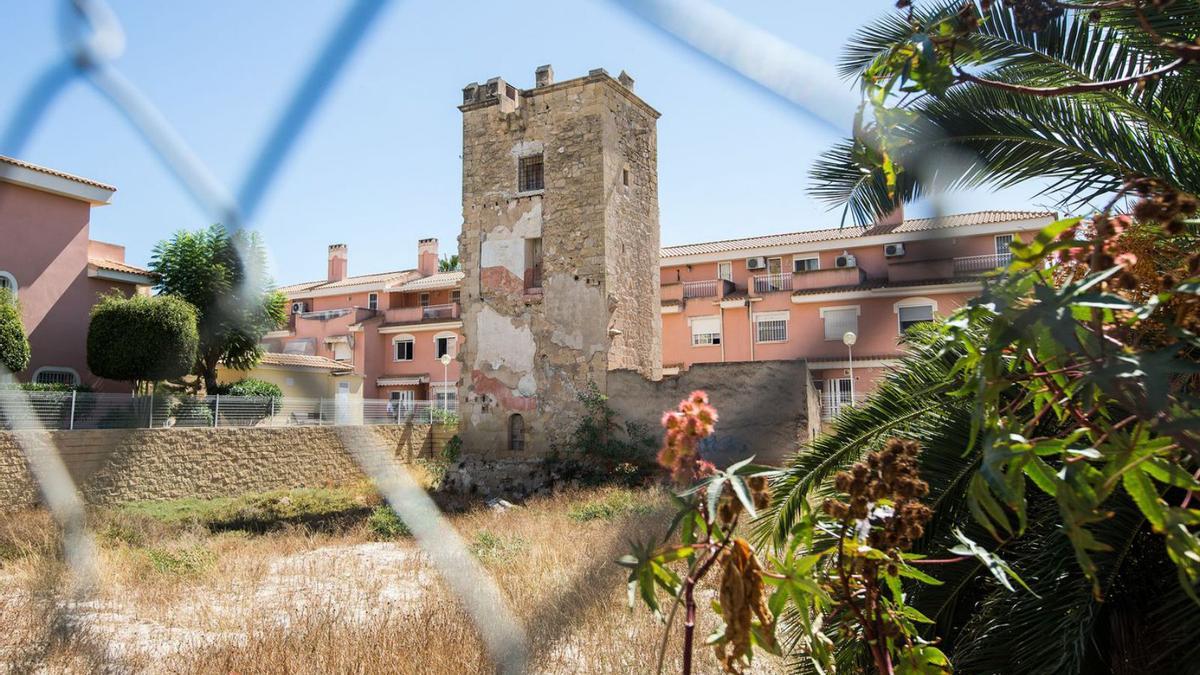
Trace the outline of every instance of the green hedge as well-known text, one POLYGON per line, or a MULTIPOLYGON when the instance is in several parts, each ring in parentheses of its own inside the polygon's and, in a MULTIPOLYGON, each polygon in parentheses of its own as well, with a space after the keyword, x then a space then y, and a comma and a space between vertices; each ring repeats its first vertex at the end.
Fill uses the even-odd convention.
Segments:
POLYGON ((255 378, 247 378, 227 385, 220 393, 234 396, 261 397, 279 400, 283 398, 283 391, 277 384, 255 378))
POLYGON ((0 293, 0 364, 9 371, 14 373, 24 370, 28 365, 31 355, 29 342, 25 333, 18 306, 11 292, 7 289, 2 289, 0 293))
POLYGON ((152 297, 135 296, 128 299, 115 292, 105 296, 93 307, 87 339, 88 368, 98 376, 119 381, 161 381, 180 377, 192 371, 195 365, 198 340, 196 309, 191 304, 177 297, 161 295, 152 297))

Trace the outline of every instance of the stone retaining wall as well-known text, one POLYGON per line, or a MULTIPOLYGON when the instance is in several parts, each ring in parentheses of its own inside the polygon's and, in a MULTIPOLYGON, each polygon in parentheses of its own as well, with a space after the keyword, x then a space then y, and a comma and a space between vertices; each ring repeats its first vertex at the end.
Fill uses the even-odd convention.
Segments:
POLYGON ((806 362, 798 360, 695 364, 679 375, 666 377, 659 381, 649 381, 632 371, 613 371, 608 374, 609 405, 619 414, 621 421, 638 423, 661 440, 663 434, 661 419, 664 411, 676 409, 680 401, 693 390, 705 390, 718 411, 719 418, 714 435, 705 441, 702 453, 720 465, 754 455, 758 463, 778 465, 813 435, 813 425, 818 422, 809 403, 812 393, 806 362))
MULTIPOLYGON (((86 502, 97 504, 190 497, 207 498, 284 488, 332 485, 365 478, 343 446, 336 427, 307 426, 271 428, 211 428, 65 431, 44 432, 61 457, 86 502)), ((38 504, 39 494, 18 441, 19 435, 37 432, 0 432, 0 511, 27 508, 38 504)), ((454 428, 411 424, 361 427, 355 430, 370 433, 404 461, 438 452, 454 433, 454 428)))

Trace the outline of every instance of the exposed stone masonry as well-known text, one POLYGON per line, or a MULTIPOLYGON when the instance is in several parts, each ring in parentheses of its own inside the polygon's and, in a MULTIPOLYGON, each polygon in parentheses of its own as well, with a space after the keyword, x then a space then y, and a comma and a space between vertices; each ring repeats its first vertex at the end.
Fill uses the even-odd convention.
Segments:
POLYGON ((521 414, 525 430, 523 455, 541 455, 566 438, 582 410, 576 396, 591 380, 604 392, 609 370, 626 367, 652 379, 661 375, 658 269, 659 238, 656 163, 656 112, 601 69, 574 80, 552 84, 552 71, 544 68, 537 88, 522 91, 498 78, 463 88, 463 230, 460 240, 460 258, 465 275, 462 300, 465 338, 458 354, 464 365, 459 394, 464 450, 479 453, 507 452, 512 414, 521 414), (544 188, 519 192, 518 161, 539 154, 543 157, 544 188), (534 263, 541 245, 540 270, 534 263))
MULTIPOLYGON (((340 441, 337 427, 306 427, 95 430, 48 432, 0 432, 0 511, 28 508, 38 503, 40 496, 18 441, 20 434, 43 433, 59 454, 85 500, 99 505, 131 501, 228 496, 285 488, 336 485, 366 478, 340 441)), ((382 425, 361 428, 391 449, 397 458, 406 461, 440 450, 454 430, 426 425, 382 425)))

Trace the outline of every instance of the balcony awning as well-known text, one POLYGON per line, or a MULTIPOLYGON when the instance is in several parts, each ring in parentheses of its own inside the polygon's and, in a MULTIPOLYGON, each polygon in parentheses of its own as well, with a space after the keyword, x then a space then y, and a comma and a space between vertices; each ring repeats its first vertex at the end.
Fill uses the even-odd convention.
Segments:
POLYGON ((387 377, 377 379, 377 386, 412 386, 422 384, 429 381, 429 375, 417 375, 415 376, 409 376, 387 377))

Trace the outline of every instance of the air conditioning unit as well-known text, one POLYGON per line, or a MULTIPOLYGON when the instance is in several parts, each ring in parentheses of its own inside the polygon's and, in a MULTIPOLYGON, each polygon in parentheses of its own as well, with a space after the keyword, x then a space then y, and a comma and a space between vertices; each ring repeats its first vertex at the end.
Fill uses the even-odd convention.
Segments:
POLYGON ((751 257, 746 259, 746 268, 749 270, 760 270, 766 268, 766 261, 765 257, 751 257))
POLYGON ((896 257, 903 256, 905 253, 904 243, 895 243, 891 244, 885 245, 884 250, 885 257, 896 257))
POLYGON ((843 254, 836 257, 835 260, 835 268, 854 268, 857 264, 856 258, 854 255, 844 251, 843 254))
POLYGON ((307 307, 306 303, 301 301, 297 301, 292 303, 291 309, 293 314, 303 313, 307 311, 307 307))

